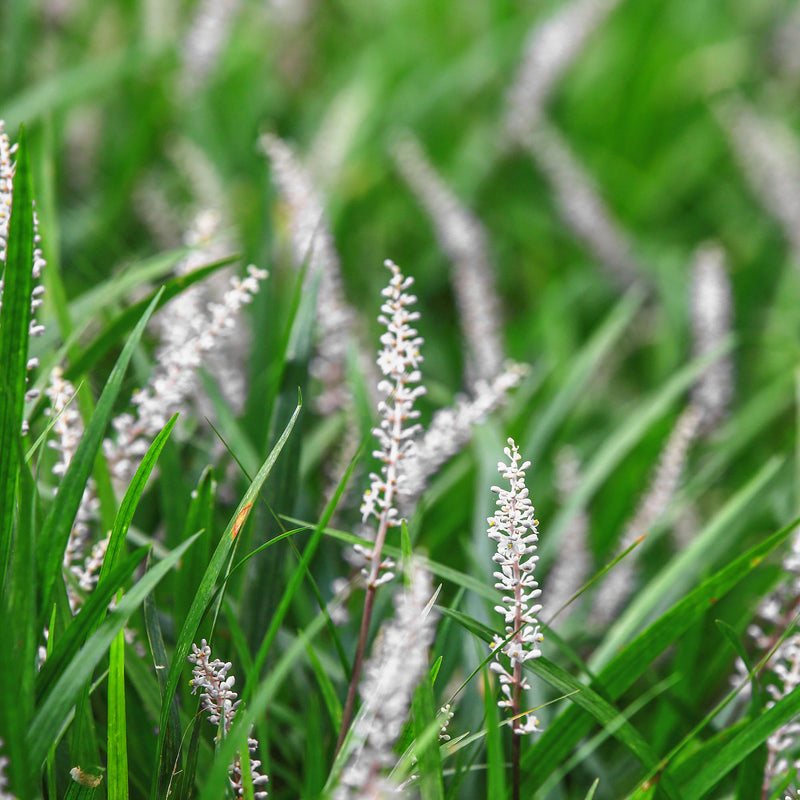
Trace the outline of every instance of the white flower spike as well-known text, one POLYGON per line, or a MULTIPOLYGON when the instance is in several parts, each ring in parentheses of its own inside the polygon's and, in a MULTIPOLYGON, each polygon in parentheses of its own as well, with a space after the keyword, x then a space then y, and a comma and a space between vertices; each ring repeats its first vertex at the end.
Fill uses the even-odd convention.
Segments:
POLYGON ((520 717, 522 692, 530 687, 522 673, 522 664, 527 660, 541 656, 539 645, 543 638, 536 615, 543 607, 535 600, 542 594, 534 575, 534 569, 538 556, 534 555, 538 538, 538 524, 525 482, 525 473, 531 462, 522 462, 515 441, 510 438, 504 452, 510 463, 498 462, 498 468, 503 478, 511 482, 508 490, 493 485, 492 490, 498 494, 497 509, 492 517, 488 518, 488 536, 498 544, 493 560, 501 569, 493 574, 497 581, 495 587, 504 592, 503 603, 494 609, 504 617, 506 637, 495 636, 493 647, 497 658, 489 667, 499 676, 503 697, 498 704, 501 708, 510 708, 513 717, 512 728, 514 733, 520 735, 540 730, 537 718, 529 713, 520 717), (510 670, 499 660, 502 653, 510 661, 510 670))

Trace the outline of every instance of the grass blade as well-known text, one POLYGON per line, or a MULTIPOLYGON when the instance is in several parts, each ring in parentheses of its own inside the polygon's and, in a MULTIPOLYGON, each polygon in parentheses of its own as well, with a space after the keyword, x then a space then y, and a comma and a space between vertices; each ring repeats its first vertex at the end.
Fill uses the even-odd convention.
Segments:
POLYGON ((161 288, 153 292, 146 298, 128 307, 111 321, 103 331, 89 344, 81 352, 71 363, 65 371, 65 377, 69 380, 74 380, 91 370, 105 354, 132 329, 153 300, 159 295, 155 310, 162 308, 165 304, 189 287, 202 280, 222 267, 236 260, 237 256, 232 256, 197 269, 185 275, 177 276, 165 282, 161 288))
POLYGON ((111 373, 75 454, 63 478, 49 514, 44 522, 38 544, 38 561, 42 566, 42 607, 48 614, 54 585, 62 567, 62 558, 86 483, 91 473, 95 457, 99 449, 129 362, 160 296, 158 293, 148 306, 125 345, 111 373))
MULTIPOLYGON (((708 609, 735 586, 792 533, 797 520, 758 544, 707 579, 642 632, 620 653, 610 661, 590 685, 612 701, 616 700, 649 666, 655 658, 705 614, 708 609)), ((581 738, 592 728, 591 720, 573 705, 564 712, 549 726, 523 759, 525 779, 523 790, 530 793, 561 763, 565 760, 581 738)))
POLYGON ((147 548, 141 547, 111 570, 103 580, 99 582, 79 612, 71 621, 64 632, 58 639, 52 651, 48 656, 37 677, 36 684, 36 695, 40 703, 52 690, 58 678, 74 658, 88 636, 95 631, 106 614, 108 606, 118 590, 130 577, 145 556, 147 548))
POLYGON ((730 528, 741 515, 744 508, 755 498, 761 495, 766 485, 776 474, 783 461, 777 457, 770 460, 718 513, 701 534, 694 538, 690 544, 676 555, 662 571, 636 594, 630 605, 613 625, 590 661, 590 668, 594 671, 599 671, 643 623, 654 610, 666 604, 684 588, 693 584, 698 574, 709 561, 710 553, 715 547, 719 548, 719 540, 730 535, 730 528))
POLYGON ((124 631, 120 630, 113 641, 110 650, 110 660, 108 682, 108 701, 107 766, 107 786, 108 800, 129 800, 128 785, 127 736, 125 696, 125 687, 124 652, 125 646, 124 631))
POLYGON ((166 786, 170 783, 172 766, 165 757, 165 740, 172 698, 176 692, 181 673, 205 609, 215 593, 215 584, 236 542, 239 531, 247 517, 260 490, 269 475, 295 424, 302 406, 298 404, 284 431, 253 480, 230 521, 204 574, 178 638, 163 697, 156 753, 156 768, 151 789, 152 800, 162 797, 166 786))
POLYGON ((711 759, 702 768, 682 789, 684 800, 699 800, 748 755, 764 742, 770 734, 789 722, 800 713, 800 687, 798 687, 757 718, 751 721, 711 759))
POLYGON ((10 219, 0 319, 0 363, 3 367, 0 383, 0 587, 5 587, 9 556, 11 548, 18 471, 23 463, 21 457, 21 431, 26 380, 31 306, 33 251, 33 203, 28 150, 24 129, 19 134, 16 172, 13 184, 13 202, 10 219))
POLYGON ((642 304, 644 297, 643 293, 634 289, 626 295, 611 312, 573 361, 571 369, 542 414, 535 417, 523 438, 524 444, 521 450, 534 465, 546 446, 550 438, 569 413, 575 403, 582 395, 592 375, 629 326, 642 304))
POLYGON ((146 631, 153 659, 156 675, 161 693, 162 707, 166 705, 169 709, 166 733, 164 739, 164 762, 173 765, 172 770, 179 770, 181 732, 180 719, 178 708, 177 695, 173 695, 169 701, 165 698, 169 661, 164 643, 153 592, 144 600, 144 611, 146 631))
POLYGON ((31 754, 31 762, 36 765, 43 762, 49 749, 59 738, 66 722, 71 708, 86 682, 90 679, 94 669, 109 649, 115 637, 153 589, 178 562, 197 537, 190 539, 171 552, 140 579, 123 598, 114 611, 110 613, 73 660, 60 675, 52 690, 37 712, 27 733, 26 742, 31 754))

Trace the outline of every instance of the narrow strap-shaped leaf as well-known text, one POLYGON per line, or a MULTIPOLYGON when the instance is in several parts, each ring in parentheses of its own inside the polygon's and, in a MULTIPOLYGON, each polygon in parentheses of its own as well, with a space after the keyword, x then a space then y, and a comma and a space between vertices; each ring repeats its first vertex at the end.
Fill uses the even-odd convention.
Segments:
POLYGON ((573 360, 569 373, 559 385, 559 389, 549 402, 542 413, 535 415, 523 438, 522 452, 535 464, 552 435, 582 396, 591 377, 628 327, 642 304, 644 296, 641 291, 634 289, 627 293, 613 309, 573 360))
MULTIPOLYGON (((528 660, 523 667, 539 676, 556 689, 565 694, 569 694, 572 702, 591 714, 603 726, 613 726, 615 737, 629 748, 643 766, 652 769, 658 765, 659 759, 647 742, 616 708, 590 688, 580 683, 562 669, 544 657, 528 660)), ((671 777, 663 774, 660 785, 666 795, 677 800, 681 798, 681 794, 671 777)))
POLYGON ((196 535, 171 552, 140 579, 107 617, 61 674, 47 698, 37 712, 28 731, 26 742, 31 754, 32 764, 40 764, 46 756, 49 749, 59 738, 68 718, 69 711, 97 665, 108 651, 114 639, 130 617, 139 607, 144 599, 174 566, 195 540, 196 535))
POLYGON ((202 532, 198 541, 183 561, 173 577, 171 585, 173 593, 173 618, 181 620, 186 618, 197 588, 213 551, 214 542, 212 537, 213 521, 213 513, 216 497, 216 483, 213 469, 209 466, 204 469, 191 496, 183 533, 184 538, 198 531, 202 532))
MULTIPOLYGON (((285 346, 279 353, 278 360, 281 367, 281 376, 271 411, 269 441, 273 441, 292 413, 298 386, 302 392, 308 379, 308 365, 311 355, 317 291, 319 275, 311 276, 305 287, 298 281, 296 292, 299 296, 299 305, 289 324, 285 346)), ((273 616, 282 598, 281 589, 283 584, 286 544, 277 547, 279 557, 261 559, 253 564, 242 584, 242 593, 259 591, 259 603, 251 605, 243 624, 253 650, 264 637, 264 631, 273 628, 273 616)), ((294 506, 299 480, 300 451, 302 438, 298 429, 298 435, 289 442, 265 492, 267 506, 280 512, 291 512, 294 506)), ((271 539, 280 532, 280 527, 270 514, 259 528, 263 529, 261 541, 271 539)))
POLYGON ((230 256, 182 275, 174 277, 165 282, 161 288, 142 300, 128 307, 114 318, 106 327, 81 353, 69 366, 65 371, 65 377, 69 380, 74 380, 90 371, 101 358, 132 329, 153 300, 159 295, 155 310, 159 309, 176 296, 194 284, 202 280, 222 267, 236 260, 237 256, 230 256))
POLYGON ((125 646, 124 631, 120 630, 113 641, 110 650, 110 659, 108 681, 108 720, 107 743, 107 792, 108 800, 129 800, 126 721, 124 653, 125 646))
POLYGON ((116 516, 99 576, 99 581, 112 570, 122 555, 126 536, 139 501, 157 461, 178 418, 177 412, 167 423, 163 430, 158 433, 138 467, 126 491, 116 516))
MULTIPOLYGON (((585 508, 595 493, 626 455, 632 450, 654 423, 666 413, 671 405, 724 351, 721 347, 713 352, 697 358, 679 370, 664 384, 622 420, 618 427, 603 443, 582 472, 580 484, 563 507, 549 525, 549 536, 542 539, 539 547, 541 559, 545 562, 552 558, 560 542, 566 526, 580 508, 585 508)), ((731 345, 728 340, 725 350, 731 345)))
MULTIPOLYGON (((673 641, 677 639, 707 611, 709 607, 728 592, 791 534, 798 521, 794 521, 749 550, 707 579, 635 638, 623 651, 610 661, 590 685, 612 701, 617 699, 673 641)), ((533 747, 523 757, 524 792, 533 792, 555 768, 566 759, 574 747, 591 730, 592 720, 573 704, 551 723, 533 747)))
POLYGON ((782 459, 773 456, 724 506, 704 529, 689 545, 675 555, 653 579, 637 593, 620 617, 606 634, 601 645, 593 655, 590 661, 591 670, 599 671, 643 623, 659 605, 663 608, 684 589, 691 586, 715 552, 724 546, 719 541, 730 535, 730 529, 747 505, 762 494, 765 486, 776 474, 782 463, 782 459))
MULTIPOLYGON (((5 750, 11 762, 16 761, 10 771, 14 781, 17 796, 23 800, 36 795, 36 783, 22 738, 33 716, 35 706, 36 654, 42 631, 37 626, 35 544, 33 536, 16 534, 9 562, 6 587, 0 599, 0 618, 7 620, 5 646, 0 649, 0 673, 13 689, 13 702, 0 703, 0 734, 6 743, 5 750)), ((17 531, 27 533, 36 530, 37 493, 34 479, 27 467, 19 470, 17 531)))
MULTIPOLYGON (((299 562, 292 573, 280 597, 277 608, 272 616, 268 629, 260 646, 254 662, 254 672, 256 679, 260 674, 271 646, 282 622, 290 607, 291 603, 307 572, 313 556, 317 549, 325 527, 330 521, 341 497, 350 475, 355 465, 357 456, 350 463, 333 496, 324 510, 311 538, 305 548, 299 562)), ((245 702, 255 688, 255 683, 247 686, 244 696, 245 702)), ((334 630, 333 637, 337 636, 334 630)))
MULTIPOLYGON (((606 699, 591 688, 581 683, 563 669, 544 657, 530 659, 524 663, 523 668, 537 675, 564 695, 568 695, 573 703, 587 712, 602 726, 612 730, 612 734, 629 749, 645 768, 653 769, 658 765, 659 759, 647 742, 624 716, 606 699)), ((462 623, 470 620, 469 629, 485 641, 491 643, 494 633, 491 628, 458 612, 447 610, 448 615, 462 623)), ((668 797, 678 799, 680 795, 674 782, 665 778, 661 785, 668 797)), ((487 736, 491 738, 492 732, 491 709, 487 705, 487 736)), ((501 794, 495 795, 490 791, 490 796, 504 796, 501 794)))
POLYGON ((209 563, 180 632, 168 674, 167 683, 163 698, 156 751, 156 767, 151 789, 152 800, 163 797, 163 790, 170 781, 172 766, 165 757, 165 742, 171 699, 175 694, 180 676, 201 619, 209 602, 214 595, 216 581, 229 558, 230 552, 260 490, 270 473, 295 424, 301 408, 298 404, 282 435, 268 456, 246 492, 229 523, 209 563))
POLYGON ((699 800, 747 756, 766 740, 768 736, 800 714, 800 687, 797 687, 760 716, 741 729, 738 734, 704 765, 700 772, 692 777, 683 789, 684 800, 699 800))
POLYGON ((179 769, 178 759, 180 752, 181 725, 176 694, 169 701, 164 698, 167 685, 167 673, 169 665, 168 657, 164 643, 153 592, 145 598, 144 605, 145 627, 153 658, 156 675, 162 695, 162 704, 169 704, 169 712, 164 749, 164 762, 173 765, 172 769, 179 769))
POLYGON ((33 254, 33 206, 29 159, 24 129, 20 129, 16 170, 13 185, 13 198, 9 228, 5 269, 3 275, 2 308, 0 312, 0 586, 4 588, 12 537, 18 470, 21 464, 21 430, 23 415, 31 306, 33 254))
POLYGON ((415 692, 412 705, 415 740, 415 750, 420 768, 420 792, 423 800, 444 800, 444 788, 438 736, 438 726, 435 726, 436 734, 432 739, 426 739, 425 735, 430 726, 436 722, 436 709, 432 684, 430 675, 426 674, 415 692))
POLYGON ((79 505, 97 453, 99 449, 129 362, 160 296, 158 293, 151 302, 128 339, 107 381, 94 412, 60 485, 49 514, 43 524, 38 547, 39 562, 42 566, 42 608, 49 609, 53 586, 62 568, 62 558, 79 505))
POLYGON ((332 681, 328 673, 323 666, 312 646, 311 642, 307 642, 306 647, 306 654, 313 671, 317 679, 324 703, 331 721, 332 728, 335 732, 340 728, 342 713, 342 706, 332 681))
POLYGON ((107 608, 117 591, 129 578, 145 556, 148 547, 141 547, 111 570, 103 580, 99 582, 85 603, 58 640, 42 666, 36 680, 36 696, 39 704, 51 690, 59 676, 75 656, 85 640, 98 626, 107 612, 107 608))
POLYGON ((506 764, 503 750, 502 735, 499 716, 499 710, 496 704, 489 677, 489 671, 484 667, 482 674, 486 729, 487 788, 487 797, 507 798, 506 779, 506 764))
POLYGON ((201 735, 201 717, 197 713, 192 719, 190 723, 191 735, 187 751, 186 761, 183 773, 177 778, 178 784, 178 788, 176 800, 188 800, 194 793, 193 791, 200 747, 201 735))

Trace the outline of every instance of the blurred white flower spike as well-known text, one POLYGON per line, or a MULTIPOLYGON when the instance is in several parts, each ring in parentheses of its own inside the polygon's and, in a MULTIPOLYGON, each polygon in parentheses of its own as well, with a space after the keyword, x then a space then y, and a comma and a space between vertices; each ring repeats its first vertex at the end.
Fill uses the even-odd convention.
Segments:
MULTIPOLYGON (((714 243, 707 243, 697 248, 692 269, 692 281, 690 303, 695 357, 706 355, 720 347, 732 328, 732 291, 725 264, 725 254, 722 248, 714 243)), ((733 364, 731 356, 726 353, 717 358, 702 374, 693 388, 692 401, 701 414, 700 422, 702 433, 707 434, 717 426, 727 413, 733 391, 733 364)))
POLYGON ((454 406, 436 411, 427 429, 414 439, 414 447, 399 465, 398 506, 403 516, 410 516, 427 486, 428 480, 450 459, 463 449, 471 439, 474 426, 485 421, 488 415, 506 401, 509 391, 518 385, 528 370, 527 366, 511 362, 505 365, 504 370, 490 381, 477 380, 473 386, 472 396, 457 396, 454 406))
POLYGON ((498 675, 503 696, 498 705, 511 711, 513 732, 518 735, 539 731, 538 719, 531 714, 521 714, 522 692, 530 687, 522 671, 524 661, 542 656, 539 646, 543 638, 536 615, 543 607, 536 601, 541 593, 533 572, 539 556, 534 555, 538 538, 538 524, 525 482, 526 471, 531 462, 522 462, 515 441, 510 438, 504 452, 509 461, 497 463, 499 472, 510 484, 508 490, 494 485, 491 490, 498 494, 496 512, 488 520, 488 537, 497 543, 497 551, 492 560, 501 568, 493 573, 497 581, 494 587, 504 592, 503 605, 495 606, 495 610, 504 617, 506 637, 495 636, 492 647, 496 658, 489 667, 498 675), (501 660, 501 654, 508 659, 510 670, 501 660))
POLYGON ((205 87, 217 66, 229 38, 238 13, 242 4, 242 0, 201 0, 200 4, 195 4, 194 16, 189 30, 182 44, 181 59, 180 87, 185 96, 191 96, 205 87))
POLYGON ((526 134, 542 111, 554 88, 564 73, 581 53, 589 36, 602 24, 620 0, 573 0, 562 5, 552 16, 540 23, 538 21, 529 33, 522 62, 508 95, 505 127, 510 138, 517 141, 526 134))
POLYGON ((243 306, 251 302, 268 273, 250 264, 245 278, 233 276, 220 302, 209 302, 203 311, 189 319, 181 317, 165 318, 162 333, 162 343, 156 353, 157 366, 147 385, 133 394, 132 401, 136 408, 136 414, 121 414, 111 422, 117 434, 115 439, 105 439, 102 450, 108 460, 112 475, 120 486, 127 486, 149 444, 148 440, 160 432, 174 413, 183 410, 194 393, 195 372, 203 362, 204 355, 211 351, 233 326, 237 314, 243 306))
POLYGON ((383 775, 383 770, 394 765, 393 748, 407 718, 414 691, 428 668, 428 652, 434 638, 436 613, 433 609, 434 599, 430 574, 412 562, 408 569, 409 586, 395 596, 395 619, 382 629, 383 635, 378 638, 372 657, 365 665, 361 686, 362 710, 354 724, 349 759, 342 772, 333 800, 375 800, 382 798, 406 796, 390 778, 383 775))
POLYGON ((467 348, 468 383, 472 385, 477 380, 490 381, 502 370, 504 360, 499 309, 500 304, 496 290, 486 231, 477 217, 466 208, 435 171, 418 142, 410 133, 405 133, 397 143, 393 151, 398 168, 413 192, 430 217, 440 246, 452 263, 451 282, 459 312, 463 337, 467 348))
POLYGON ((762 205, 782 227, 784 235, 790 246, 796 267, 800 268, 800 143, 794 133, 782 120, 764 115, 742 99, 732 99, 716 105, 717 116, 728 139, 731 149, 755 195, 762 205))
POLYGON ((355 313, 346 300, 338 257, 321 194, 316 189, 311 174, 302 164, 290 145, 275 135, 266 134, 261 137, 261 145, 270 160, 273 180, 287 208, 291 249, 295 267, 299 270, 308 262, 307 281, 319 276, 316 317, 317 321, 317 352, 310 366, 310 373, 322 383, 323 390, 316 403, 320 413, 329 414, 350 404, 350 393, 345 383, 347 351, 355 335, 355 313))
POLYGON ((526 149, 550 185, 560 214, 565 223, 584 244, 587 250, 613 283, 622 289, 641 283, 647 273, 636 257, 634 244, 603 199, 594 180, 580 162, 559 130, 542 116, 524 137, 526 149))

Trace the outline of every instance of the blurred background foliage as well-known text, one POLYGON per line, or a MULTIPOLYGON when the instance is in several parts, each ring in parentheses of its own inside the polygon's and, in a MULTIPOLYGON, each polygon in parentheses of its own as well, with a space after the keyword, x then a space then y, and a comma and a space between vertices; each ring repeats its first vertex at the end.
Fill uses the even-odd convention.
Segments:
MULTIPOLYGON (((408 128, 419 137, 440 174, 486 226, 496 266, 509 356, 534 365, 550 388, 558 386, 577 352, 620 295, 559 215, 549 186, 527 154, 506 144, 501 127, 507 95, 523 55, 527 33, 564 4, 503 2, 346 2, 226 0, 210 16, 200 3, 169 0, 5 0, 0 8, 0 113, 12 134, 23 120, 34 135, 34 167, 48 261, 60 270, 67 298, 74 299, 102 279, 181 241, 194 209, 220 207, 234 226, 244 258, 272 270, 271 299, 259 299, 259 308, 279 319, 293 285, 285 239, 285 212, 271 187, 269 166, 256 142, 260 132, 272 131, 292 142, 313 170, 326 200, 348 296, 363 313, 366 332, 376 335, 375 299, 385 280, 381 259, 391 257, 416 278, 433 408, 463 387, 463 358, 446 258, 437 246, 431 224, 398 174, 389 151, 398 131, 408 128), (203 12, 210 20, 205 36, 219 39, 218 51, 206 60, 190 54, 203 12)), ((635 247, 643 285, 655 287, 641 318, 569 416, 563 438, 587 455, 645 393, 658 387, 689 357, 688 280, 692 250, 705 239, 716 239, 725 248, 735 301, 736 403, 741 405, 765 385, 785 377, 785 409, 729 468, 741 480, 770 454, 786 450, 791 419, 791 372, 798 360, 799 269, 776 221, 762 208, 735 159, 716 108, 728 95, 740 96, 794 126, 800 71, 784 41, 794 5, 777 0, 656 0, 646 3, 621 2, 589 40, 548 98, 547 113, 564 135, 635 247)), ((596 501, 608 525, 592 531, 600 553, 609 549, 673 420, 663 419, 620 466, 596 501)), ((538 491, 544 514, 552 500, 538 491)))

